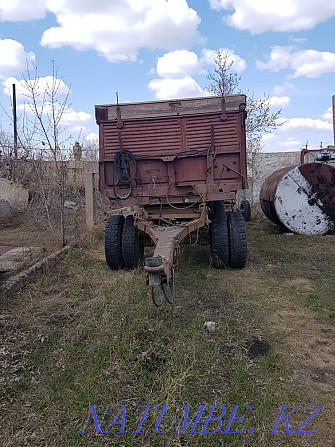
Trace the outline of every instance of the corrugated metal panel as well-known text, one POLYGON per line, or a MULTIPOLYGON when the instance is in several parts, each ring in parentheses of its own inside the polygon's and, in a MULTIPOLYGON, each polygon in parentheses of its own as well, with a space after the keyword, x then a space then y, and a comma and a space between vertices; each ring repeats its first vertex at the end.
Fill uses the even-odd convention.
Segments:
POLYGON ((238 115, 228 115, 227 121, 221 121, 219 115, 203 118, 199 117, 185 118, 173 118, 164 120, 155 120, 136 122, 137 121, 126 122, 121 130, 117 129, 116 123, 104 123, 104 138, 105 156, 112 155, 121 149, 120 144, 125 149, 139 155, 173 154, 185 151, 202 151, 206 150, 211 146, 212 142, 211 126, 214 125, 214 138, 217 149, 223 150, 238 145, 239 141, 238 132, 238 115), (185 126, 185 139, 182 138, 182 126, 185 126), (121 144, 119 136, 121 134, 121 144))
POLYGON ((217 149, 231 146, 238 145, 239 141, 238 136, 238 114, 230 114, 226 121, 221 121, 220 116, 207 117, 204 119, 197 117, 186 120, 186 130, 187 150, 206 149, 211 146, 212 140, 212 126, 214 126, 214 137, 215 145, 217 149))
POLYGON ((116 123, 108 123, 104 124, 105 140, 105 152, 106 156, 113 154, 121 149, 120 144, 119 134, 121 135, 122 145, 123 149, 131 151, 136 155, 153 155, 167 152, 170 153, 181 152, 181 141, 180 118, 163 120, 155 120, 136 122, 138 121, 125 122, 121 131, 117 129, 116 123))

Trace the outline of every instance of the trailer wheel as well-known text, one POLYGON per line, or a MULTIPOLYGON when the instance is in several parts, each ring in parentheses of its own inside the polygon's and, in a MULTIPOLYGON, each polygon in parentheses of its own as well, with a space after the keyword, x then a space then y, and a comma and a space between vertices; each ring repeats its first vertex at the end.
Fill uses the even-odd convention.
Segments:
POLYGON ((240 209, 244 218, 245 222, 249 222, 251 219, 251 209, 250 202, 247 200, 243 200, 240 205, 240 209))
POLYGON ((139 262, 142 257, 143 259, 144 243, 143 238, 139 234, 138 230, 134 224, 134 216, 130 215, 126 217, 125 222, 123 227, 122 238, 122 251, 124 263, 126 269, 133 269, 137 267, 139 262))
POLYGON ((228 223, 229 241, 229 265, 233 268, 244 268, 246 264, 247 254, 247 243, 245 221, 242 215, 239 211, 234 211, 229 213, 227 219, 228 223))
POLYGON ((229 262, 229 240, 228 235, 227 220, 224 205, 224 201, 218 201, 212 202, 211 211, 211 223, 210 227, 211 243, 211 264, 216 268, 223 268, 228 266, 229 262))
POLYGON ((107 264, 109 268, 113 270, 117 270, 122 268, 124 263, 122 253, 122 232, 125 220, 123 215, 112 215, 107 221, 105 229, 105 255, 107 264))

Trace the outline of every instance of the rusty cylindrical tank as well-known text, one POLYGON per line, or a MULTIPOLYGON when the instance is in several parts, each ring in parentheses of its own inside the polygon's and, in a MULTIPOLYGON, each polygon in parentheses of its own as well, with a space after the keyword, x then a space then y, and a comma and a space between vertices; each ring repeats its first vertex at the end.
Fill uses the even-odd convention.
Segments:
POLYGON ((260 196, 260 204, 265 215, 272 221, 278 225, 286 227, 290 231, 295 233, 308 235, 317 234, 326 234, 335 232, 335 167, 329 164, 316 162, 301 165, 301 166, 286 167, 276 171, 265 180, 261 189, 260 196))

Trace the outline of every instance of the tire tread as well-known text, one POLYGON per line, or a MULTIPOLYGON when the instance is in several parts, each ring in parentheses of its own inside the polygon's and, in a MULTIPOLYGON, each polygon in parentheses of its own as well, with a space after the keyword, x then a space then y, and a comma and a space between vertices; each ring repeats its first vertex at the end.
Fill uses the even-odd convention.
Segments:
POLYGON ((239 211, 233 211, 228 214, 228 226, 230 247, 229 254, 229 263, 232 268, 240 269, 245 267, 247 258, 247 242, 245 222, 244 218, 239 211))
POLYGON ((107 221, 105 228, 105 255, 107 264, 110 269, 115 270, 121 269, 123 267, 122 244, 121 242, 122 238, 122 232, 125 219, 123 215, 112 215, 107 221))
POLYGON ((212 265, 216 268, 224 268, 228 266, 229 262, 229 243, 228 234, 227 221, 224 203, 223 201, 212 202, 211 215, 211 261, 212 265))

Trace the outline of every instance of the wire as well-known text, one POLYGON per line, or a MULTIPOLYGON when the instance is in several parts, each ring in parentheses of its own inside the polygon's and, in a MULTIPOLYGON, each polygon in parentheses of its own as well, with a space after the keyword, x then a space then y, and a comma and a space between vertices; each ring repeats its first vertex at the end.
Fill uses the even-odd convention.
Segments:
POLYGON ((174 280, 175 276, 174 272, 174 268, 172 266, 171 273, 171 277, 168 283, 164 282, 164 279, 160 278, 160 282, 159 284, 161 291, 161 301, 159 302, 156 301, 155 296, 154 290, 154 286, 151 286, 151 297, 153 302, 156 307, 161 307, 165 301, 171 305, 173 306, 175 302, 175 287, 174 280), (168 292, 168 289, 170 289, 170 292, 168 292))
POLYGON ((165 300, 164 298, 165 298, 163 294, 161 296, 161 301, 158 303, 155 298, 154 291, 154 286, 151 286, 151 296, 153 303, 156 307, 160 307, 164 304, 165 300))
MULTIPOLYGON (((204 193, 200 193, 195 185, 188 185, 190 186, 196 191, 199 196, 199 198, 189 204, 190 205, 184 206, 176 206, 171 203, 169 199, 169 195, 170 187, 176 184, 170 184, 167 189, 166 195, 166 199, 167 203, 171 208, 175 209, 179 209, 184 210, 192 207, 201 201, 203 201, 202 200, 206 193, 206 191, 204 193)), ((206 185, 206 189, 207 189, 207 183, 206 185)))
POLYGON ((163 283, 163 281, 160 282, 160 285, 162 293, 165 299, 169 304, 173 305, 175 301, 175 294, 174 275, 174 270, 172 266, 171 273, 171 277, 168 284, 163 283), (167 290, 167 286, 169 287, 170 291, 170 297, 167 290))
POLYGON ((135 156, 129 151, 124 150, 116 153, 114 159, 114 176, 113 189, 116 199, 121 200, 128 198, 132 192, 132 187, 131 183, 135 178, 136 184, 141 184, 143 189, 142 180, 137 168, 137 164, 135 156), (124 188, 122 187, 128 188, 127 192, 122 196, 117 193, 117 188, 124 188), (134 168, 134 172, 133 176, 130 176, 130 168, 133 163, 134 168))

